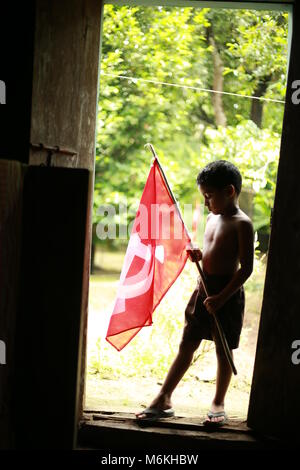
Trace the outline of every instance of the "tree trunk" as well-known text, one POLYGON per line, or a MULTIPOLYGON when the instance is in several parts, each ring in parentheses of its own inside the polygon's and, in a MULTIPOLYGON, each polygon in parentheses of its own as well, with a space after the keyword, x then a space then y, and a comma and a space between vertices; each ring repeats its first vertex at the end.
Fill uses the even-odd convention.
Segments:
MULTIPOLYGON (((252 102, 250 115, 250 119, 260 128, 262 127, 263 109, 264 102, 261 100, 256 99, 252 99, 252 102)), ((269 78, 266 78, 259 82, 253 94, 253 96, 262 97, 264 96, 267 90, 268 85, 269 81, 269 78)))
MULTIPOLYGON (((213 35, 211 27, 208 32, 209 43, 213 46, 213 68, 214 72, 213 83, 213 90, 223 92, 223 63, 220 55, 215 41, 213 35)), ((212 101, 214 109, 216 124, 218 126, 226 126, 227 122, 226 117, 223 106, 222 95, 221 93, 212 93, 212 101)))

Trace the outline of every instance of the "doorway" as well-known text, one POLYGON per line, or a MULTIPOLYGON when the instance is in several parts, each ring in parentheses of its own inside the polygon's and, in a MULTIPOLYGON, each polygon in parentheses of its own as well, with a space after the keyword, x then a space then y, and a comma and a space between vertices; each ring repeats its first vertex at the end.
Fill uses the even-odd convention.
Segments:
MULTIPOLYGON (((240 347, 235 358, 239 376, 232 381, 227 400, 233 404, 230 410, 231 415, 244 419, 247 413, 268 248, 271 209, 275 190, 288 62, 289 10, 270 10, 259 5, 257 10, 196 8, 183 6, 121 6, 104 5, 98 125, 96 172, 94 203, 96 212, 104 199, 116 209, 115 217, 119 223, 126 213, 120 213, 120 208, 126 205, 129 209, 125 227, 131 221, 147 175, 150 159, 143 147, 147 141, 152 141, 163 163, 172 188, 182 202, 192 202, 193 209, 199 208, 200 222, 196 227, 195 235, 201 247, 206 214, 190 174, 215 157, 231 160, 243 168, 244 185, 241 206, 253 218, 257 235, 256 263, 254 272, 246 286, 246 315, 240 347), (271 70, 271 64, 264 63, 266 57, 275 58, 266 47, 274 45, 285 53, 279 54, 275 70, 271 70), (164 57, 157 39, 167 48, 164 57), (272 38, 270 42, 266 41, 267 30, 272 38), (278 35, 271 36, 278 26, 278 35)), ((194 267, 189 263, 154 314, 154 326, 141 331, 122 352, 115 351, 105 340, 107 313, 113 300, 127 242, 127 237, 98 240, 97 225, 101 220, 95 213, 94 230, 93 273, 91 277, 85 408, 92 410, 134 412, 149 404, 157 392, 177 350, 184 319, 183 311, 191 292, 195 277, 194 267)), ((203 415, 210 403, 215 381, 214 350, 211 343, 204 341, 194 358, 194 363, 174 393, 174 407, 181 416, 203 415)), ((187 224, 192 228, 193 211, 185 215, 187 224)))

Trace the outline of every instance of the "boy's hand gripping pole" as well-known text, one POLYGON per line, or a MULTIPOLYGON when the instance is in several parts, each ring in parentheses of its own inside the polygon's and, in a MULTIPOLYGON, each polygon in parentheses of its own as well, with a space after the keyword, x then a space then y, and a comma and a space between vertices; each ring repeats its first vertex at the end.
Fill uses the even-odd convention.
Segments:
MULTIPOLYGON (((179 216, 182 222, 186 232, 190 240, 191 238, 183 220, 181 214, 178 204, 174 195, 173 194, 166 177, 153 146, 151 143, 148 143, 144 146, 149 148, 152 153, 154 158, 157 162, 163 179, 176 208, 179 216)), ((224 352, 234 374, 237 375, 237 371, 232 358, 231 352, 228 345, 224 332, 215 314, 213 316, 219 335, 224 352)), ((196 264, 203 286, 206 296, 209 297, 209 294, 204 274, 201 268, 199 261, 196 258, 194 261, 196 264)), ((190 246, 193 251, 193 247, 192 242, 190 242, 190 246)))

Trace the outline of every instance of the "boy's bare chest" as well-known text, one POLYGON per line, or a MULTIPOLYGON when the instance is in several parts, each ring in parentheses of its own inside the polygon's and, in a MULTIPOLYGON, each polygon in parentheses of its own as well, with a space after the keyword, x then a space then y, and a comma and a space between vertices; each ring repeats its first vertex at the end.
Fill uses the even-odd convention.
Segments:
POLYGON ((223 246, 227 246, 227 247, 236 245, 236 225, 233 221, 229 220, 225 220, 225 221, 218 217, 214 217, 209 220, 206 226, 204 237, 204 244, 207 248, 213 245, 223 246))

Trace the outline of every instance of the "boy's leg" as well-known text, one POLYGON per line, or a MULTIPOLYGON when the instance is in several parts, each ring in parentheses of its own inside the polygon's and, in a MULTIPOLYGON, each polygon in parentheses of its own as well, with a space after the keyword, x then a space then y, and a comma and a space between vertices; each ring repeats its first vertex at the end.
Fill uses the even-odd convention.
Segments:
MULTIPOLYGON (((232 370, 221 345, 219 339, 215 338, 216 353, 217 359, 217 366, 216 389, 215 396, 211 405, 211 412, 217 412, 224 411, 225 401, 225 396, 229 386, 232 374, 232 370)), ((210 421, 215 422, 222 421, 224 417, 214 417, 209 419, 210 421)), ((233 355, 233 351, 231 350, 231 354, 233 355)))
MULTIPOLYGON (((199 347, 201 340, 191 340, 187 341, 181 341, 178 352, 171 366, 163 384, 160 391, 150 405, 150 407, 155 407, 163 410, 171 408, 171 396, 174 390, 189 367, 192 361, 195 350, 199 347)), ((135 415, 139 418, 143 418, 147 416, 142 412, 135 415)))

